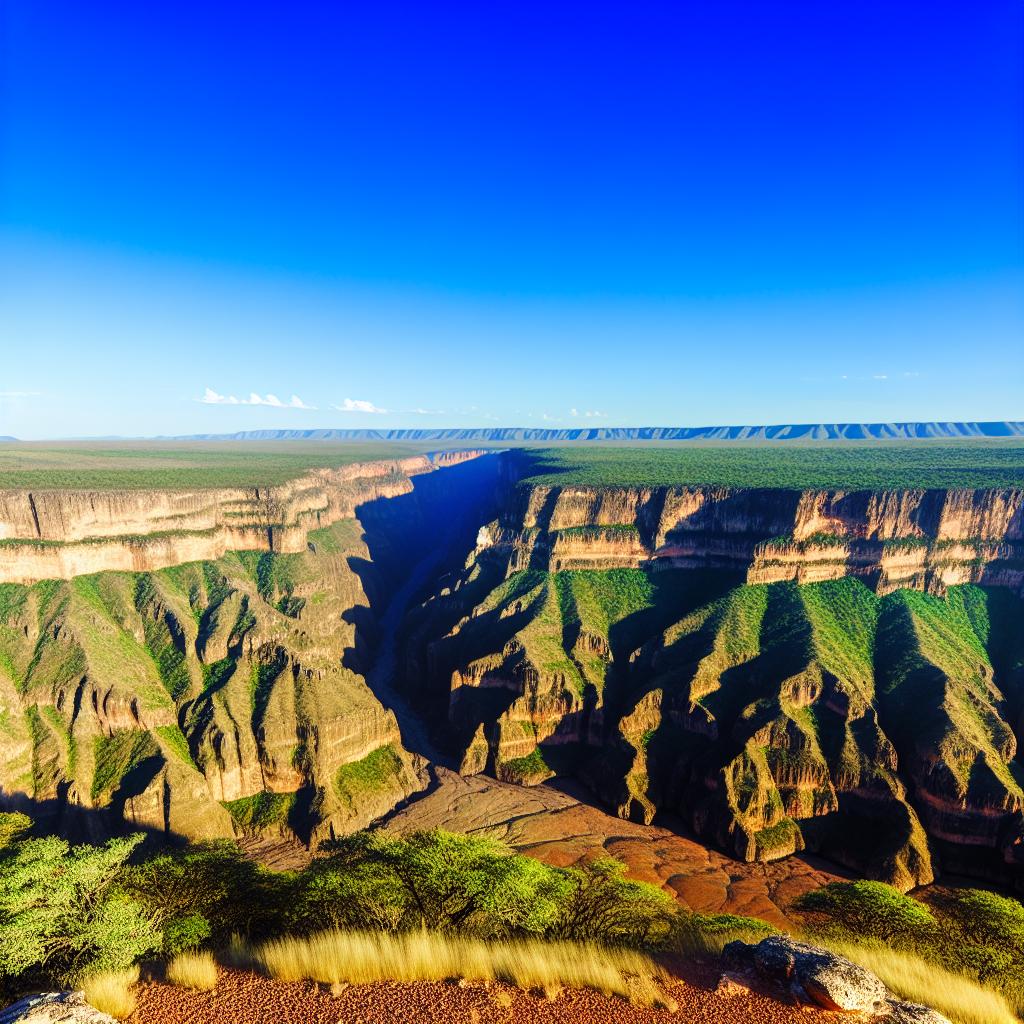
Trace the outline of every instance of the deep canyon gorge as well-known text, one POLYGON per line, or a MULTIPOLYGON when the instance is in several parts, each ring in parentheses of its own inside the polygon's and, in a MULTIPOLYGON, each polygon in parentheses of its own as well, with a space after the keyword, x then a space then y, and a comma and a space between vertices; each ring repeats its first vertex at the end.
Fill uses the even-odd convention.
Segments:
POLYGON ((780 864, 807 851, 843 869, 909 889, 949 873, 1018 887, 1023 879, 1022 768, 1017 753, 1024 711, 1024 487, 857 490, 533 483, 530 452, 449 452, 314 471, 278 487, 143 491, 0 491, 0 793, 3 801, 70 835, 96 837, 131 828, 173 838, 284 837, 307 846, 427 803, 447 772, 519 786, 566 787, 638 829, 665 825, 745 863, 780 864))

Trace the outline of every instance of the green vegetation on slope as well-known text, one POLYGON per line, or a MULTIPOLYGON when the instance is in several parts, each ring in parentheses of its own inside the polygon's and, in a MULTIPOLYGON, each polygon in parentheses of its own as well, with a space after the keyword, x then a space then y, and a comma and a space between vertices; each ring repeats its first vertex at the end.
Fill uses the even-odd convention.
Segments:
POLYGON ((362 759, 339 766, 335 778, 335 790, 340 800, 348 806, 355 809, 371 795, 386 789, 395 783, 405 769, 405 763, 393 745, 387 744, 372 751, 362 759))
MULTIPOLYGON (((805 925, 812 940, 837 946, 839 952, 857 958, 857 947, 873 950, 882 958, 897 960, 900 954, 910 954, 959 976, 974 979, 1002 994, 1018 1013, 1024 1012, 1024 907, 1019 901, 983 889, 934 887, 917 899, 876 881, 834 882, 802 896, 795 905, 807 914, 805 925)), ((917 993, 917 998, 939 993, 917 993)))
POLYGON ((710 485, 746 488, 819 489, 957 488, 1024 487, 1024 442, 988 440, 958 443, 920 442, 910 443, 886 442, 836 445, 743 445, 733 441, 726 446, 632 447, 606 446, 534 449, 520 455, 525 475, 523 484, 611 486, 653 486, 710 485))
POLYGON ((932 860, 926 833, 955 827, 974 850, 983 849, 994 871, 1014 847, 1013 814, 1023 803, 1011 721, 1024 700, 1024 640, 1017 640, 1024 605, 1015 595, 970 585, 951 587, 944 598, 905 590, 879 597, 855 576, 805 585, 788 582, 739 586, 725 573, 628 569, 545 572, 532 568, 504 579, 431 650, 437 690, 444 695, 468 771, 492 764, 500 777, 533 784, 552 771, 582 774, 620 814, 650 821, 659 809, 685 814, 699 834, 747 859, 772 859, 810 847, 862 872, 906 888, 932 879, 932 860), (954 827, 943 819, 945 803, 964 808, 954 827), (591 709, 604 717, 595 731, 591 709))

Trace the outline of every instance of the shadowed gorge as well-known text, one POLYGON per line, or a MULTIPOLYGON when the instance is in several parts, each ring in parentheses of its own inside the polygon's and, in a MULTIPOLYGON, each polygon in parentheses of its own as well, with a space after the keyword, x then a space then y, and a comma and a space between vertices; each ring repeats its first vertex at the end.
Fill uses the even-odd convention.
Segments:
POLYGON ((135 827, 184 838, 291 836, 308 845, 364 827, 436 784, 435 763, 525 786, 561 779, 578 781, 610 812, 641 825, 670 820, 741 861, 767 863, 804 850, 906 890, 950 871, 1018 885, 1022 844, 1022 772, 1016 751, 1024 712, 1024 488, 806 489, 594 483, 586 477, 617 472, 619 455, 573 465, 536 452, 420 456, 311 472, 290 484, 249 492, 4 492, 0 597, 1 788, 6 806, 28 807, 51 828, 81 836, 135 827), (77 560, 93 550, 118 553, 117 571, 76 572, 77 560), (179 525, 184 547, 152 551, 166 521, 179 525), (196 552, 194 536, 210 528, 225 551, 196 552), (21 581, 56 564, 66 577, 21 581))

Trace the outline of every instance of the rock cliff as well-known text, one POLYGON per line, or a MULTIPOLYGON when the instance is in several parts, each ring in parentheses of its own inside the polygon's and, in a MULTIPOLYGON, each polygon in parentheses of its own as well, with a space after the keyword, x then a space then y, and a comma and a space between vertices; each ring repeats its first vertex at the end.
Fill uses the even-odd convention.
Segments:
POLYGON ((572 774, 618 815, 646 824, 665 810, 706 840, 747 861, 770 861, 807 849, 907 889, 947 870, 1021 884, 1024 843, 1024 773, 1017 752, 1024 710, 1024 488, 860 491, 516 484, 517 459, 460 453, 310 473, 283 487, 228 492, 0 492, 0 798, 81 835, 128 825, 191 838, 282 831, 311 841, 368 824, 425 786, 423 755, 437 742, 468 773, 529 785, 572 774))
MULTIPOLYGON (((127 827, 196 840, 245 833, 287 832, 309 841, 367 825, 426 784, 422 759, 406 750, 396 717, 365 682, 381 638, 381 617, 401 575, 394 559, 415 563, 426 543, 444 534, 435 528, 439 505, 466 474, 486 486, 491 470, 472 461, 473 452, 393 463, 375 463, 310 474, 284 487, 257 491, 0 493, 0 511, 7 538, 0 551, 8 579, 60 568, 37 582, 0 582, 0 803, 23 807, 47 825, 73 835, 96 836, 127 827), (403 510, 390 535, 393 559, 380 538, 381 505, 403 510), (169 522, 179 531, 174 544, 164 545, 169 522)), ((472 509, 475 493, 463 483, 463 502, 472 509)))
POLYGON ((861 872, 907 888, 930 880, 941 867, 1018 880, 1022 837, 1022 772, 1016 754, 1024 690, 1023 489, 865 492, 532 486, 512 491, 501 515, 481 528, 461 571, 446 577, 406 624, 406 685, 438 719, 465 772, 488 771, 505 780, 534 783, 564 772, 582 778, 622 816, 649 822, 660 809, 680 813, 697 833, 746 860, 771 860, 809 847, 861 872))
POLYGON ((948 585, 970 582, 1024 588, 1024 488, 969 490, 806 491, 712 487, 630 487, 536 486, 519 489, 500 518, 486 527, 483 542, 502 551, 512 570, 533 566, 551 570, 631 567, 742 570, 750 583, 792 580, 803 582, 857 576, 879 593, 906 586, 940 593, 948 585))
POLYGON ((133 827, 196 839, 264 829, 292 830, 305 838, 363 826, 423 785, 421 765, 403 749, 395 717, 378 702, 359 673, 362 625, 372 629, 366 590, 375 584, 370 568, 355 572, 349 563, 368 555, 356 521, 344 520, 311 533, 316 551, 288 554, 242 552, 150 573, 112 572, 0 588, 0 707, 5 755, 0 766, 0 790, 7 805, 31 805, 32 813, 73 834, 102 834, 122 821, 133 827))
POLYGON ((278 487, 178 490, 61 491, 0 490, 0 582, 27 582, 107 571, 149 571, 188 562, 216 560, 229 551, 264 550, 292 554, 306 549, 308 532, 352 516, 356 508, 376 500, 411 493, 413 477, 478 457, 479 451, 469 449, 436 455, 354 464, 340 468, 316 470, 278 487))

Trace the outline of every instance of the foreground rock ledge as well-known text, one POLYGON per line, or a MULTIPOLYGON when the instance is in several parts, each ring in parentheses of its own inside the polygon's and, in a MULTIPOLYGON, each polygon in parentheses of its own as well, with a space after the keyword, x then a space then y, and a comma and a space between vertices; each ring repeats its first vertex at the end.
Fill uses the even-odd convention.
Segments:
POLYGON ((814 1006, 833 1011, 855 1014, 861 1019, 871 1019, 880 1024, 952 1024, 945 1016, 927 1007, 894 1000, 884 984, 875 974, 845 958, 826 950, 782 936, 771 936, 754 945, 738 941, 730 943, 724 948, 724 955, 732 970, 723 975, 719 987, 725 993, 735 993, 745 978, 755 985, 767 986, 800 1005, 814 1006))
POLYGON ((87 1003, 81 991, 69 992, 55 992, 31 995, 0 1011, 0 1024, 118 1024, 114 1018, 97 1010, 87 1003))

